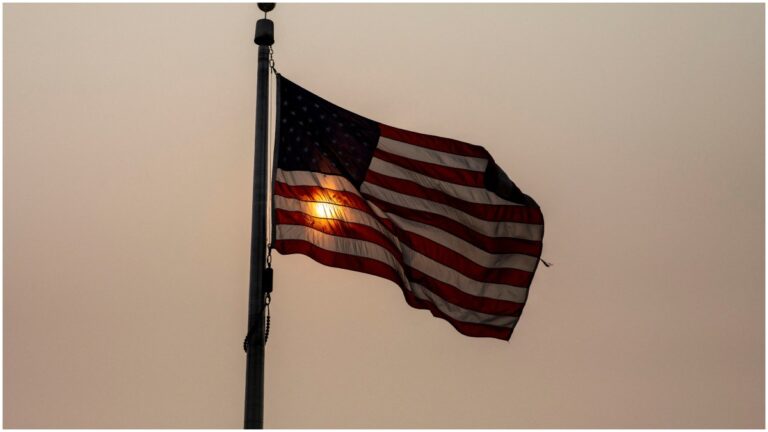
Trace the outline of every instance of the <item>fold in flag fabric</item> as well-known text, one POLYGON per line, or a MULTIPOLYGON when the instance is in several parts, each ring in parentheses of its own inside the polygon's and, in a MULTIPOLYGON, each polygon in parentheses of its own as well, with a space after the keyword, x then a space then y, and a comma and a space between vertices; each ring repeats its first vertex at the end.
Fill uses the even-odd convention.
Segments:
POLYGON ((509 340, 521 315, 542 250, 544 226, 542 213, 536 202, 517 188, 484 148, 458 141, 402 130, 373 121, 332 104, 278 74, 276 150, 273 178, 273 249, 283 254, 303 254, 325 265, 367 273, 388 279, 399 285, 408 304, 447 321, 463 335, 509 340))

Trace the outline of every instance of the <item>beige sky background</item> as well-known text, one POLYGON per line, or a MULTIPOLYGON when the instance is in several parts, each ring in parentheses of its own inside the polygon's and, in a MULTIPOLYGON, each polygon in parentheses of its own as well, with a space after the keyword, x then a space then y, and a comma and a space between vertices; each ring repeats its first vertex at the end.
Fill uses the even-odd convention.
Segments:
MULTIPOLYGON (((375 277, 322 266, 303 256, 276 256, 272 330, 267 349, 265 427, 552 428, 763 427, 764 416, 764 5, 502 5, 290 5, 279 5, 275 12, 277 67, 287 78, 359 114, 403 128, 484 145, 521 189, 540 202, 547 222, 544 257, 555 266, 538 270, 525 313, 510 342, 464 337, 443 321, 406 305, 397 285, 375 277)), ((4 4, 4 427, 198 427, 237 428, 242 426, 245 357, 240 346, 246 330, 256 53, 252 38, 258 10, 251 4, 194 5, 4 4)))

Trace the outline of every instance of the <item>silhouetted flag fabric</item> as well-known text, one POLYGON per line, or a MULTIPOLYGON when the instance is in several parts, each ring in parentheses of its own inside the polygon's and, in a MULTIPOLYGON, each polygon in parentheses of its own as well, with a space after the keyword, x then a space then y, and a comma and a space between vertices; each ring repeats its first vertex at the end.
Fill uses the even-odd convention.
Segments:
POLYGON ((341 108, 278 76, 278 107, 273 195, 273 248, 283 254, 304 254, 325 265, 368 273, 388 279, 399 285, 408 304, 416 308, 429 310, 434 316, 444 319, 465 335, 508 340, 520 317, 541 254, 544 225, 542 213, 536 202, 517 188, 484 148, 454 140, 402 130, 373 121, 341 108))

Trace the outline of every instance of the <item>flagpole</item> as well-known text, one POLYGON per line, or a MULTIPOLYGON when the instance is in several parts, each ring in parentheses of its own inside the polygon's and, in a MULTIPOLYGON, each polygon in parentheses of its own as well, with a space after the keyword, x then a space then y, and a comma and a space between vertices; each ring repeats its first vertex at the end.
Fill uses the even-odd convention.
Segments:
POLYGON ((256 32, 254 41, 258 46, 257 90, 256 103, 254 171, 253 184, 252 218, 248 315, 248 332, 244 346, 247 352, 244 421, 244 429, 263 429, 264 383, 264 309, 265 297, 264 276, 266 264, 266 228, 267 160, 268 156, 267 145, 268 100, 269 84, 269 50, 274 41, 272 21, 266 18, 266 14, 275 7, 275 3, 258 3, 259 9, 265 13, 265 17, 257 21, 256 32))

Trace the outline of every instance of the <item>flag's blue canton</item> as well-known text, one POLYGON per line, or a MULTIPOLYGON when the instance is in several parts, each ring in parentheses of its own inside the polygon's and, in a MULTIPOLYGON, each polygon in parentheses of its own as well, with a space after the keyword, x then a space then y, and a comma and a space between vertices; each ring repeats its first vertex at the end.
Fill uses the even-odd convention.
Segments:
POLYGON ((379 137, 379 128, 377 123, 341 108, 301 88, 283 77, 280 84, 279 93, 280 110, 278 167, 284 170, 295 170, 319 172, 344 176, 358 187, 363 181, 379 137))

